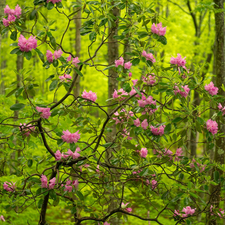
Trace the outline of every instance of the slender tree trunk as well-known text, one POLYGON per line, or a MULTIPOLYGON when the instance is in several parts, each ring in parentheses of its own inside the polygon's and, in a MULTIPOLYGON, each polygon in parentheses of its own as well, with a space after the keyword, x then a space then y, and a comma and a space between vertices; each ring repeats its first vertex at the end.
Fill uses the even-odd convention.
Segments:
MULTIPOLYGON (((223 0, 214 0, 215 6, 214 4, 215 9, 221 9, 221 11, 223 12, 215 13, 215 24, 216 42, 215 57, 214 55, 215 64, 216 82, 216 86, 219 88, 218 95, 222 95, 225 96, 224 92, 221 88, 222 84, 225 85, 224 59, 224 13, 222 10, 224 10, 223 4, 223 0)), ((221 165, 224 164, 225 148, 225 139, 224 137, 220 137, 220 138, 216 140, 216 145, 214 158, 215 162, 221 165)), ((217 184, 219 185, 212 185, 211 188, 211 204, 212 204, 214 208, 219 208, 221 189, 221 184, 217 184)), ((218 121, 218 127, 220 132, 224 133, 225 131, 225 126, 224 122, 218 121)), ((210 219, 209 221, 209 225, 216 225, 217 223, 216 219, 210 219)), ((220 175, 220 177, 223 173, 223 171, 217 169, 220 175)), ((213 173, 212 175, 212 180, 213 178, 213 173)), ((216 170, 215 168, 213 172, 216 170)))
MULTIPOLYGON (((114 24, 113 22, 111 28, 110 26, 108 31, 110 36, 109 35, 108 44, 108 63, 109 65, 114 64, 115 60, 118 59, 119 55, 118 44, 117 40, 113 38, 113 36, 118 34, 118 22, 114 20, 114 24)), ((115 79, 118 77, 117 72, 114 71, 114 69, 109 69, 108 74, 109 75, 108 80, 108 98, 112 98, 113 91, 118 89, 118 81, 115 79)), ((113 197, 109 191, 108 195, 110 199, 108 210, 109 211, 110 211, 118 207, 119 202, 113 197)), ((115 124, 112 128, 112 132, 110 132, 107 136, 107 141, 110 142, 115 138, 116 134, 116 128, 115 124)), ((109 221, 111 225, 119 225, 119 219, 115 217, 110 217, 109 221)), ((112 157, 112 149, 108 149, 106 153, 106 162, 109 162, 112 157)), ((120 12, 118 8, 114 7, 111 11, 112 14, 117 18, 120 14, 120 12)), ((108 111, 108 113, 110 113, 112 109, 109 106, 108 111)), ((114 5, 114 1, 112 1, 111 5, 114 5)))
MULTIPOLYGON (((5 61, 4 57, 1 44, 2 44, 2 35, 0 35, 0 60, 1 64, 0 62, 1 70, 1 79, 0 94, 5 94, 4 78, 4 69, 6 66, 6 59, 5 61)), ((4 14, 4 9, 6 1, 5 0, 1 0, 0 3, 0 17, 1 19, 4 14)))
MULTIPOLYGON (((74 23, 75 21, 76 30, 75 41, 75 45, 76 57, 80 57, 81 45, 81 37, 80 33, 81 23, 81 9, 76 15, 75 19, 74 23)), ((76 80, 76 82, 74 88, 74 93, 75 97, 79 96, 80 92, 80 77, 78 76, 76 80)), ((76 2, 80 4, 81 2, 80 0, 76 0, 78 1, 76 2)), ((76 11, 78 9, 77 7, 76 11)))

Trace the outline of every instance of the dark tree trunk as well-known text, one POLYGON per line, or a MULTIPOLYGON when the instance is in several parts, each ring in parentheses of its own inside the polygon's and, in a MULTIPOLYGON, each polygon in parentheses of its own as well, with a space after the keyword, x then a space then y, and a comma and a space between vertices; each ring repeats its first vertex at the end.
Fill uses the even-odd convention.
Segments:
MULTIPOLYGON (((224 12, 217 12, 219 13, 215 13, 215 20, 216 46, 214 58, 215 62, 216 85, 219 88, 218 95, 222 95, 225 96, 224 92, 221 88, 222 84, 225 85, 224 61, 224 12)), ((215 162, 221 165, 224 164, 225 147, 224 142, 225 142, 225 138, 224 137, 220 137, 220 138, 216 140, 216 145, 214 158, 215 162)), ((219 185, 212 185, 211 188, 211 204, 212 204, 214 208, 219 208, 221 189, 221 184, 217 184, 219 185)), ((214 0, 215 6, 214 4, 215 9, 219 9, 224 10, 223 4, 223 0, 214 0)), ((218 127, 220 132, 224 133, 225 132, 225 128, 224 121, 222 124, 219 120, 218 123, 218 127)), ((217 223, 216 219, 210 219, 209 221, 209 225, 216 225, 217 223)), ((217 169, 220 175, 220 177, 223 173, 223 171, 217 169)), ((213 173, 212 175, 212 180, 213 178, 213 173)), ((216 170, 215 168, 213 172, 216 170)))

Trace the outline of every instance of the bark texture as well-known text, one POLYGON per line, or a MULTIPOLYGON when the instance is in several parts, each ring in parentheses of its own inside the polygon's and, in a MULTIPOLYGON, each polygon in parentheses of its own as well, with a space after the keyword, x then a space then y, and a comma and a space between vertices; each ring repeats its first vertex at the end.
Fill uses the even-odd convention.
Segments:
MULTIPOLYGON (((217 87, 219 88, 218 95, 221 95, 225 96, 224 92, 221 88, 222 84, 225 85, 224 61, 224 12, 215 12, 215 26, 216 40, 215 38, 216 43, 215 46, 216 46, 214 58, 215 62, 216 84, 217 87)), ((214 159, 216 163, 221 164, 219 165, 224 164, 225 137, 221 137, 220 138, 216 140, 216 145, 214 159)), ((215 208, 219 208, 220 199, 221 191, 221 184, 217 184, 219 185, 212 185, 211 188, 211 200, 210 198, 211 203, 215 208)), ((219 9, 224 10, 223 4, 223 0, 214 0, 215 5, 214 6, 216 10, 219 9)), ((225 132, 225 127, 224 122, 218 121, 218 130, 223 133, 225 132)), ((216 219, 209 219, 209 225, 216 225, 217 223, 216 219)), ((220 175, 220 177, 223 173, 223 171, 217 169, 220 175)), ((213 178, 213 173, 212 175, 212 180, 213 178)))

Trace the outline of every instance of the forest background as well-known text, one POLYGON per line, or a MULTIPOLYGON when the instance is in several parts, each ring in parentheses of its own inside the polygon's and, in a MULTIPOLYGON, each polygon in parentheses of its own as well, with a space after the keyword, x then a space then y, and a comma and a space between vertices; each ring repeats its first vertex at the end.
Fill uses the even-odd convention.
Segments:
MULTIPOLYGON (((216 71, 214 58, 215 42, 215 35, 214 2, 209 0, 192 0, 188 1, 182 0, 173 1, 167 0, 151 1, 153 8, 157 14, 157 21, 163 22, 163 26, 167 26, 167 45, 157 45, 154 49, 159 64, 164 67, 168 67, 171 56, 176 56, 179 52, 183 57, 186 56, 187 66, 196 76, 200 74, 204 76, 204 84, 208 84, 211 80, 215 81, 215 77, 216 71)), ((15 54, 9 54, 14 47, 10 46, 12 42, 9 32, 0 37, 0 61, 1 71, 0 104, 0 114, 1 120, 7 117, 14 116, 18 116, 17 112, 12 112, 9 107, 21 100, 23 101, 22 93, 23 89, 19 89, 22 81, 20 77, 15 71, 24 68, 29 71, 31 78, 35 80, 35 86, 30 88, 30 96, 35 95, 35 97, 31 100, 35 103, 44 102, 54 98, 59 99, 66 93, 66 89, 61 88, 55 96, 53 91, 49 90, 50 78, 56 69, 51 66, 47 71, 39 59, 37 54, 33 54, 31 60, 23 60, 15 54), (17 92, 11 93, 17 86, 17 92)), ((82 72, 84 75, 76 85, 74 92, 75 95, 79 95, 85 90, 91 90, 97 94, 99 104, 105 105, 108 98, 108 77, 101 74, 93 67, 83 65, 82 72)), ((89 58, 87 48, 90 43, 90 35, 81 30, 79 35, 79 29, 80 25, 78 20, 74 20, 65 36, 63 46, 67 50, 77 56, 82 61, 89 58)), ((2 151, 0 157, 0 182, 4 182, 13 176, 16 182, 16 175, 19 175, 24 166, 20 154, 14 154, 13 148, 11 149, 2 144, 2 151), (10 156, 12 160, 5 160, 10 156)), ((39 214, 35 207, 29 207, 21 214, 17 214, 14 210, 10 210, 10 217, 5 224, 37 224, 39 214)), ((57 41, 59 41, 61 36, 64 31, 66 22, 65 17, 60 17, 55 9, 51 10, 43 9, 42 12, 49 22, 49 26, 52 30, 57 41)), ((35 170, 35 160, 39 162, 46 157, 43 145, 36 138, 30 138, 26 154, 31 155, 28 167, 30 174, 35 170)), ((71 212, 62 202, 54 207, 49 207, 47 214, 48 215, 50 224, 69 224, 68 222, 71 218, 71 212)), ((201 143, 203 136, 197 136, 197 143, 188 143, 186 147, 187 149, 186 156, 194 157, 203 155, 207 150, 207 144, 201 143)), ((0 18, 3 14, 3 10, 6 4, 13 8, 17 4, 29 11, 29 7, 33 7, 32 1, 1 0, 0 5, 0 18)), ((96 63, 108 66, 107 44, 101 48, 101 54, 96 55, 95 62, 96 63)), ((145 72, 146 67, 141 65, 132 69, 132 79, 140 79, 145 72)), ((72 13, 80 2, 66 1, 62 1, 65 12, 72 13)), ((153 222, 144 222, 134 218, 127 222, 125 217, 121 224, 158 224, 153 222)), ((6 214, 10 207, 2 201, 0 205, 0 214, 6 214)), ((164 224, 175 224, 171 219, 171 215, 166 216, 160 221, 164 224)), ((91 111, 92 119, 101 120, 101 114, 96 110, 91 111)), ((127 59, 123 52, 127 52, 122 43, 119 47, 119 55, 127 59)), ((93 55, 96 46, 102 41, 99 37, 94 45, 89 48, 93 55)), ((41 37, 41 33, 37 33, 42 26, 41 18, 37 24, 35 32, 41 37)), ((69 117, 64 120, 63 126, 66 130, 71 121, 69 117)), ((191 105, 196 103, 196 97, 193 92, 189 100, 191 105)), ((131 200, 137 204, 140 196, 133 195, 131 200)), ((139 2, 147 7, 151 5, 149 1, 141 0, 139 2)), ((26 20, 26 26, 29 30, 32 25, 32 21, 26 20)), ((8 132, 10 128, 1 126, 1 132, 8 132)), ((47 45, 39 48, 43 52, 47 51, 47 45)), ((156 198, 154 204, 161 204, 161 200, 156 198)), ((26 116, 26 112, 20 112, 20 116, 26 116)), ((89 133, 89 127, 82 133, 89 133)), ((83 19, 79 22, 83 23, 87 20, 83 19)), ((8 141, 12 144, 13 147, 13 139, 8 141)), ((191 131, 187 135, 191 138, 191 131)), ((166 122, 166 117, 161 119, 166 122)), ((213 115, 213 110, 209 114, 213 115)), ((93 198, 90 193, 89 198, 93 198)), ((222 225, 223 220, 219 221, 222 225)), ((203 103, 207 105, 208 101, 203 103)))

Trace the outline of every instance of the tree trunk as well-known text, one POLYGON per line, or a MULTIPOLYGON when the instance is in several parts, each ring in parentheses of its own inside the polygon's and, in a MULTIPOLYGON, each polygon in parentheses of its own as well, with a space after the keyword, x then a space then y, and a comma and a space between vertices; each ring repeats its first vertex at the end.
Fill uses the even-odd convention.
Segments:
MULTIPOLYGON (((75 41, 75 45, 76 57, 80 57, 81 45, 81 37, 80 33, 81 23, 81 10, 77 12, 74 22, 75 22, 76 30, 75 41)), ((79 96, 80 92, 80 76, 78 76, 75 83, 74 88, 74 93, 75 97, 79 96)), ((80 0, 77 0, 77 3, 81 4, 80 0)), ((77 10, 80 8, 75 9, 77 10)), ((75 74, 74 75, 75 77, 75 74)))
MULTIPOLYGON (((112 27, 109 27, 109 36, 110 34, 108 41, 108 64, 110 65, 114 64, 115 60, 118 59, 119 55, 118 44, 117 40, 113 38, 113 36, 118 34, 118 22, 116 21, 115 20, 113 24, 112 22, 112 27)), ((113 91, 118 89, 118 81, 115 79, 118 77, 117 72, 113 69, 109 69, 108 74, 109 75, 108 80, 108 98, 112 98, 113 91)), ((118 207, 119 206, 119 202, 113 197, 109 191, 108 195, 110 200, 108 210, 108 212, 118 207)), ((107 141, 110 142, 115 138, 116 134, 116 128, 115 124, 112 128, 112 132, 110 132, 107 136, 107 141)), ((119 225, 119 219, 115 217, 110 217, 109 221, 111 225, 119 225)), ((108 149, 106 153, 106 163, 107 161, 108 163, 112 156, 112 149, 108 149)), ((112 14, 117 18, 120 14, 120 12, 118 8, 114 7, 111 11, 112 14)), ((109 106, 108 111, 108 113, 110 113, 112 109, 109 106)), ((114 5, 114 2, 112 1, 111 5, 114 5)), ((116 190, 112 191, 115 192, 115 191, 116 190)))
MULTIPOLYGON (((214 0, 215 6, 214 4, 215 9, 219 9, 223 12, 215 13, 215 22, 216 44, 215 54, 214 58, 215 62, 216 86, 219 88, 218 95, 222 95, 225 96, 224 92, 221 88, 222 84, 225 85, 224 61, 224 12, 221 10, 224 10, 223 4, 223 0, 214 0)), ((225 142, 225 138, 224 137, 220 137, 220 138, 216 140, 216 145, 214 158, 215 162, 221 165, 224 164, 225 147, 224 142, 225 142)), ((212 185, 211 188, 211 204, 212 204, 214 208, 219 208, 220 198, 221 188, 221 184, 217 184, 219 185, 212 185)), ((222 124, 219 120, 218 123, 218 128, 220 132, 224 133, 225 132, 225 128, 224 121, 222 124)), ((216 219, 210 219, 209 221, 209 225, 213 225, 217 224, 217 223, 216 219)), ((223 173, 223 171, 217 169, 220 175, 220 177, 223 173)), ((212 178, 210 179, 213 179, 213 174, 212 172, 212 178)), ((216 170, 215 168, 213 172, 216 170)), ((209 217, 211 216, 210 214, 209 217)))

